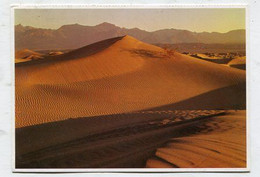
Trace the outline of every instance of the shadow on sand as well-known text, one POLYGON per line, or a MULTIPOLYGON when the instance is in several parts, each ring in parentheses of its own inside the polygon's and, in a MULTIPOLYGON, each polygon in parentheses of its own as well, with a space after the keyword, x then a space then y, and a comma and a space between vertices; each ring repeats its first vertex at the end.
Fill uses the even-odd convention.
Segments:
MULTIPOLYGON (((167 118, 168 114, 149 114, 125 113, 123 114, 109 115, 81 118, 49 123, 16 129, 16 167, 21 168, 58 168, 69 167, 73 168, 90 167, 140 167, 144 166, 146 161, 155 151, 159 147, 166 142, 170 138, 174 136, 183 136, 185 128, 201 122, 188 120, 162 127, 160 122, 155 126, 150 124, 151 121, 160 121, 167 118)), ((245 109, 246 105, 246 97, 245 93, 246 85, 244 84, 236 85, 218 89, 174 104, 148 109, 152 111, 165 110, 212 110, 221 109, 225 110, 232 109, 245 109), (219 98, 216 103, 215 97, 219 98), (215 100, 214 104, 211 103, 215 100)))

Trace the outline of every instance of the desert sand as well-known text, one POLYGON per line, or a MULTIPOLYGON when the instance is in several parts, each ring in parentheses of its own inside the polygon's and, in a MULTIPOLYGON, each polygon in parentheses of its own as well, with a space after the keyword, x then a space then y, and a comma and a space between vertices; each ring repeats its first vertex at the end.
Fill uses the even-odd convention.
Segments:
POLYGON ((16 165, 20 168, 76 168, 89 167, 93 168, 106 167, 145 167, 146 160, 154 155, 156 148, 164 145, 170 138, 182 135, 187 128, 199 124, 196 122, 210 121, 210 118, 226 114, 226 111, 202 110, 177 110, 169 111, 146 111, 123 114, 101 116, 77 119, 73 119, 21 128, 16 130, 16 135, 17 139, 16 144, 18 148, 16 150, 16 165))
POLYGON ((24 50, 20 50, 16 52, 15 53, 15 63, 25 62, 33 60, 41 59, 42 58, 42 54, 39 53, 28 49, 22 49, 24 50))
POLYGON ((64 53, 60 51, 51 51, 53 52, 49 52, 48 55, 53 56, 60 55, 64 53))
POLYGON ((229 66, 231 67, 245 70, 246 68, 246 57, 239 57, 235 58, 228 63, 229 66))
MULTIPOLYGON (((123 36, 102 41, 57 56, 45 56, 44 58, 15 64, 16 97, 16 166, 22 168, 37 167, 137 167, 152 166, 148 158, 153 156, 156 148, 161 147, 179 129, 185 129, 201 121, 201 116, 209 117, 228 113, 217 110, 240 109, 246 109, 246 80, 245 71, 201 60, 176 52, 170 55, 163 49, 137 40, 130 36, 123 36), (176 124, 176 117, 180 112, 181 116, 176 124)), ((242 142, 241 149, 246 149, 242 142)), ((227 134, 222 134, 218 136, 227 136, 227 134)))
POLYGON ((186 134, 181 132, 182 137, 171 138, 164 146, 157 149, 154 157, 150 158, 146 163, 146 167, 155 168, 228 168, 242 168, 246 167, 246 119, 245 121, 246 111, 229 111, 229 114, 213 118, 208 121, 202 122, 199 124, 194 124, 193 126, 186 130, 186 134))
POLYGON ((226 67, 216 64, 195 59, 191 57, 176 53, 171 57, 166 57, 163 49, 141 42, 129 36, 121 38, 116 38, 98 43, 61 55, 50 57, 45 60, 39 60, 34 62, 22 63, 17 64, 15 69, 16 73, 16 128, 73 118, 103 115, 128 112, 166 105, 175 104, 181 104, 181 109, 198 109, 245 108, 245 71, 226 67), (192 100, 203 94, 207 94, 211 95, 194 105, 192 100), (185 102, 190 99, 190 103, 185 102))

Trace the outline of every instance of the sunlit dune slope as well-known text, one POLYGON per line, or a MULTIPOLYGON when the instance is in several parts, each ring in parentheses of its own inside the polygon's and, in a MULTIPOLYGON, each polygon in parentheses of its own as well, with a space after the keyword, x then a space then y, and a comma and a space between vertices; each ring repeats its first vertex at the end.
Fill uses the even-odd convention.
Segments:
MULTIPOLYGON (((230 89, 226 95, 221 92, 221 96, 225 96, 225 101, 229 100, 227 105, 222 103, 218 93, 211 95, 210 109, 214 108, 219 109, 231 108, 235 105, 239 108, 243 107, 245 103, 245 92, 241 92, 241 87, 245 88, 245 71, 239 70, 200 60, 175 52, 172 56, 167 55, 163 49, 139 41, 129 36, 124 36, 103 41, 60 55, 47 57, 42 60, 33 61, 16 65, 16 127, 20 127, 48 122, 63 120, 69 118, 74 118, 128 112, 152 108, 165 105, 177 103, 218 89, 225 88, 230 89), (220 100, 214 103, 214 99, 220 100)), ((195 108, 198 109, 207 109, 209 105, 203 102, 197 102, 195 108)), ((182 109, 189 109, 190 104, 182 104, 182 109)))
MULTIPOLYGON (((131 50, 134 50, 136 46, 138 46, 142 43, 130 37, 121 41, 122 37, 112 39, 99 42, 70 52, 62 55, 56 56, 46 57, 42 60, 24 64, 17 68, 18 72, 23 72, 25 77, 17 79, 17 83, 21 82, 29 84, 65 84, 77 82, 82 81, 86 81, 99 79, 113 76, 122 74, 133 71, 142 66, 144 61, 143 57, 133 57, 131 50), (26 76, 31 73, 34 73, 29 77, 26 76)), ((153 51, 160 51, 161 49, 157 47, 146 44, 142 44, 142 49, 148 49, 152 48, 153 51)))
POLYGON ((154 156, 147 161, 146 166, 152 168, 172 168, 176 167, 183 168, 246 168, 246 118, 246 111, 239 111, 235 111, 223 116, 213 118, 209 121, 203 122, 199 124, 194 124, 193 126, 186 130, 186 136, 184 132, 181 137, 173 138, 162 147, 157 149, 154 156))

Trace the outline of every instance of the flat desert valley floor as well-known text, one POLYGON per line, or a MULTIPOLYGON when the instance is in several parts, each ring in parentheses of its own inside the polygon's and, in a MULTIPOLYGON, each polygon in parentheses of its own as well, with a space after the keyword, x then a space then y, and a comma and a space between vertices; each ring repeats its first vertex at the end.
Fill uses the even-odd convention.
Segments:
POLYGON ((48 55, 35 51, 23 50, 16 54, 15 74, 16 150, 16 168, 160 168, 246 168, 246 82, 245 59, 241 56, 224 64, 215 62, 219 58, 202 55, 193 55, 172 50, 166 50, 160 47, 143 42, 128 35, 100 41, 74 50, 53 52, 48 55), (235 68, 231 65, 240 65, 235 68))

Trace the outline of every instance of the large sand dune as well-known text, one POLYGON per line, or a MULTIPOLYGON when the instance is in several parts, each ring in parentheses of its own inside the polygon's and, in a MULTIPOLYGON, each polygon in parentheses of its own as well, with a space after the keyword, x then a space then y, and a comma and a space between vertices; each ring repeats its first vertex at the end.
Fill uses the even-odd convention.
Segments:
POLYGON ((226 111, 226 109, 245 109, 246 105, 245 90, 245 71, 194 58, 174 52, 170 53, 158 47, 141 42, 129 36, 124 36, 101 41, 60 55, 48 56, 35 60, 17 63, 15 67, 16 79, 16 168, 40 168, 125 167, 189 167, 244 167, 246 162, 245 145, 245 115, 237 112, 226 111), (216 147, 223 144, 227 145, 223 150, 216 147), (193 149, 197 150, 200 154, 194 154, 193 149), (200 147, 200 145, 206 146, 212 150, 200 147), (212 143, 212 139, 219 142, 212 143), (174 152, 179 155, 177 158, 174 152))
POLYGON ((124 36, 103 41, 57 56, 50 56, 40 60, 17 64, 15 69, 16 75, 16 128, 21 127, 63 120, 71 118, 94 116, 128 112, 149 109, 178 103, 182 109, 224 109, 226 108, 245 109, 245 71, 222 66, 214 63, 195 59, 191 57, 175 52, 173 56, 168 56, 163 49, 139 41, 129 36, 124 36), (192 102, 186 105, 185 101, 199 96, 207 93, 213 93, 210 97, 202 99, 202 101, 192 102))

